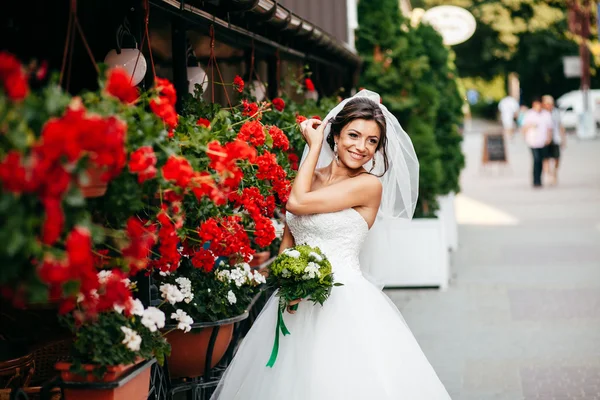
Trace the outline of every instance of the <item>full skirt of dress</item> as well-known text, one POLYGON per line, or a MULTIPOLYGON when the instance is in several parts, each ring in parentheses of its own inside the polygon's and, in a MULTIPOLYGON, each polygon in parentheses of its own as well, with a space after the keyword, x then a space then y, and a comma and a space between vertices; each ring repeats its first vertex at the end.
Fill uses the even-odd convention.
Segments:
POLYGON ((375 287, 360 274, 350 279, 345 279, 344 286, 334 287, 330 296, 323 306, 307 301, 301 302, 295 314, 284 313, 284 321, 291 334, 286 336, 281 335, 277 360, 272 368, 266 366, 273 346, 278 312, 278 298, 275 294, 268 302, 243 341, 213 396, 212 400, 359 400, 395 400, 399 399, 420 400, 442 400, 450 397, 426 358, 398 310, 385 294, 375 287))

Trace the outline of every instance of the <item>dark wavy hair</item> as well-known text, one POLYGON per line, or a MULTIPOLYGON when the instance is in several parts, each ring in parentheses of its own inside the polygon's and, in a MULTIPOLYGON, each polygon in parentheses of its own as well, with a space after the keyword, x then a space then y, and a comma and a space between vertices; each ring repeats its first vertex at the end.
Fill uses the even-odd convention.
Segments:
POLYGON ((334 137, 339 137, 343 128, 356 119, 361 119, 373 121, 378 125, 380 133, 380 138, 376 150, 382 152, 384 163, 384 170, 381 176, 387 172, 389 165, 388 157, 386 151, 387 144, 386 125, 385 117, 379 105, 373 101, 365 97, 358 97, 347 102, 341 111, 332 119, 327 123, 331 124, 331 129, 327 138, 327 142, 333 151, 335 144, 334 137))

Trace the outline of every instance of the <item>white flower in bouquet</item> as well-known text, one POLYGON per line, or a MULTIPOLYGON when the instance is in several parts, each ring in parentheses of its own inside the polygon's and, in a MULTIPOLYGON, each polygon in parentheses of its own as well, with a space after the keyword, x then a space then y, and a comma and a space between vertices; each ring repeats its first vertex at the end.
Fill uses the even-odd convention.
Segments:
POLYGON ((125 338, 123 339, 122 344, 125 344, 128 349, 135 352, 140 350, 142 339, 140 335, 136 332, 128 327, 122 326, 121 331, 125 334, 125 338))
POLYGON ((152 332, 156 332, 159 329, 165 327, 165 315, 162 311, 157 308, 153 307, 148 307, 144 312, 142 316, 141 323, 152 332))
POLYGON ((175 280, 179 284, 179 288, 181 292, 184 297, 184 301, 189 304, 193 299, 194 296, 192 290, 192 284, 190 279, 184 277, 180 277, 175 280))
POLYGON ((227 295, 227 298, 230 304, 235 304, 237 301, 237 299, 234 292, 230 290, 227 295))
POLYGON ((315 252, 311 252, 310 254, 309 252, 309 257, 313 258, 317 263, 319 263, 323 261, 323 257, 317 253, 315 252))
POLYGON ((300 252, 296 250, 292 249, 286 249, 283 253, 290 257, 297 259, 300 257, 300 252))
POLYGON ((307 266, 306 266, 304 270, 304 274, 302 278, 305 280, 313 279, 321 276, 319 269, 319 265, 313 262, 309 262, 307 266))
POLYGON ((162 298, 168 301, 172 305, 177 303, 183 301, 185 297, 183 293, 179 289, 176 285, 170 284, 161 284, 160 289, 162 298))
POLYGON ((185 332, 183 333, 186 333, 190 331, 192 327, 191 326, 194 322, 193 320, 187 313, 180 309, 179 308, 176 312, 171 314, 171 319, 175 319, 178 323, 177 328, 185 332))
POLYGON ((284 268, 281 273, 282 277, 287 278, 291 276, 291 272, 286 268, 284 268))

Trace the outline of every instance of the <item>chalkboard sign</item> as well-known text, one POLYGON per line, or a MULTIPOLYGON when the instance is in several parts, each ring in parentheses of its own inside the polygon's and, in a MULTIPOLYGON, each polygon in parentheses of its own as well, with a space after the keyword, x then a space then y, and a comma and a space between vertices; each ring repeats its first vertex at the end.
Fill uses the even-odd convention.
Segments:
POLYGON ((503 134, 484 134, 483 152, 483 156, 482 160, 484 164, 491 162, 507 162, 507 158, 505 142, 503 134))

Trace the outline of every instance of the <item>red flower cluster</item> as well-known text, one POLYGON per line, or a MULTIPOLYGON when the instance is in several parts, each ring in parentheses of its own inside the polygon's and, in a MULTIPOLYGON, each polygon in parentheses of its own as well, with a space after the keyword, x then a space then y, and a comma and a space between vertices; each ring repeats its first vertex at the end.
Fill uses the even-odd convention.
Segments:
POLYGON ((267 151, 265 151, 263 155, 259 156, 256 161, 258 168, 257 178, 271 181, 272 185, 280 200, 284 203, 288 200, 291 188, 291 183, 286 179, 287 175, 285 171, 277 162, 275 155, 267 151))
POLYGON ((303 122, 307 120, 307 117, 301 115, 297 115, 296 118, 296 123, 299 125, 303 122))
POLYGON ((287 137, 283 131, 276 126, 269 127, 269 134, 273 140, 273 147, 280 148, 286 152, 289 148, 289 141, 287 137))
POLYGON ((315 115, 311 117, 311 119, 315 119, 320 121, 322 120, 320 116, 316 115, 315 115))
POLYGON ((169 131, 169 137, 173 137, 173 132, 178 124, 178 115, 176 112, 174 107, 176 103, 176 92, 172 83, 166 79, 156 78, 156 89, 160 95, 150 101, 150 107, 153 112, 167 124, 169 131))
POLYGON ((159 244, 160 259, 151 262, 153 267, 159 269, 163 272, 170 272, 174 271, 178 268, 181 257, 181 255, 178 250, 179 240, 176 230, 178 226, 182 224, 182 221, 175 224, 167 214, 165 211, 162 211, 156 216, 161 226, 158 233, 160 245, 159 244))
POLYGON ((157 172, 156 168, 157 158, 151 146, 143 146, 131 153, 129 161, 129 168, 130 172, 138 175, 138 183, 141 184, 147 180, 155 177, 157 172))
POLYGON ((207 119, 203 118, 199 118, 197 122, 198 127, 199 126, 202 126, 208 129, 210 129, 210 121, 207 119))
POLYGON ((226 204, 227 198, 215 182, 210 173, 204 171, 202 172, 196 172, 192 178, 191 189, 199 202, 204 196, 208 196, 215 205, 220 206, 226 204))
POLYGON ((223 192, 228 192, 236 189, 243 178, 243 174, 240 168, 236 165, 236 161, 240 159, 245 159, 252 163, 256 160, 256 149, 250 146, 246 143, 240 140, 235 140, 222 147, 217 141, 209 142, 207 153, 211 160, 209 167, 215 170, 219 174, 220 180, 220 190, 223 192))
POLYGON ((259 146, 264 145, 266 137, 263 125, 258 121, 249 121, 243 124, 237 137, 240 141, 249 142, 255 146, 259 146))
POLYGON ((237 206, 243 206, 254 220, 255 226, 255 241, 258 246, 263 247, 267 247, 275 239, 276 235, 275 229, 272 223, 268 217, 272 217, 275 209, 275 199, 272 195, 264 198, 257 187, 252 187, 243 189, 241 196, 238 192, 233 192, 230 196, 230 200, 237 206))
POLYGON ((305 81, 305 85, 307 90, 310 91, 315 91, 315 87, 314 84, 310 78, 306 78, 305 81))
POLYGON ((206 242, 210 242, 210 248, 216 256, 229 256, 239 254, 247 261, 254 252, 250 246, 250 241, 246 232, 243 227, 241 217, 237 216, 230 216, 217 219, 211 218, 204 222, 199 228, 198 234, 201 239, 206 242))
POLYGON ((194 173, 193 169, 188 160, 183 157, 179 156, 171 155, 165 164, 161 169, 164 179, 167 180, 175 181, 175 184, 183 189, 187 188, 191 180, 194 173))
POLYGON ((38 193, 46 211, 46 220, 43 227, 42 241, 50 246, 58 239, 63 228, 64 217, 62 214, 61 201, 72 179, 72 175, 69 171, 71 167, 65 167, 64 160, 73 165, 84 156, 89 157, 90 161, 103 171, 102 179, 106 182, 119 175, 126 162, 125 139, 127 128, 126 124, 117 118, 111 117, 104 119, 98 116, 87 116, 85 108, 78 102, 73 102, 62 117, 49 120, 43 127, 40 140, 34 145, 31 153, 25 161, 20 153, 12 151, 0 162, 0 176, 3 188, 16 193, 38 193))
POLYGON ((283 111, 285 107, 285 103, 283 99, 279 98, 276 98, 272 100, 272 103, 274 107, 276 110, 281 112, 283 111))
POLYGON ((299 167, 299 157, 294 153, 290 151, 288 154, 288 159, 291 165, 291 169, 295 171, 297 171, 299 167))
POLYGON ((242 102, 243 108, 242 115, 254 118, 258 119, 257 120, 261 118, 261 116, 259 112, 259 107, 256 103, 252 102, 250 103, 245 98, 242 102))
POLYGON ((242 93, 244 88, 245 83, 244 82, 242 78, 238 75, 236 75, 233 81, 233 85, 235 90, 236 90, 240 93, 242 93))
POLYGON ((196 251, 191 259, 192 264, 195 268, 202 269, 206 272, 210 272, 213 270, 215 263, 215 257, 211 251, 207 249, 201 248, 196 251))
POLYGON ((20 63, 16 57, 9 53, 4 51, 0 51, 0 80, 9 98, 14 101, 19 101, 24 99, 29 93, 29 88, 27 80, 28 79, 20 63))
POLYGON ((122 250, 122 255, 127 262, 130 270, 130 274, 132 275, 147 267, 148 261, 148 257, 152 248, 156 244, 155 226, 146 226, 145 222, 135 217, 130 217, 127 222, 126 231, 129 238, 129 245, 122 250))
POLYGON ((108 73, 106 88, 107 93, 118 98, 122 103, 130 104, 136 101, 139 97, 139 93, 138 88, 132 85, 131 76, 122 68, 113 68, 108 73))

